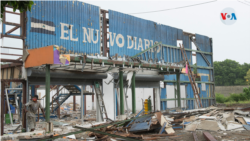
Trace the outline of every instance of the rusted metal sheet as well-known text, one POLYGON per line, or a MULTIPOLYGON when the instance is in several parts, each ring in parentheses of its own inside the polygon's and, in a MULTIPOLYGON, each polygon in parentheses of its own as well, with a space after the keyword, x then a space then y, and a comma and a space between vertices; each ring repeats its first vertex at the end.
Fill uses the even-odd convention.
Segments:
POLYGON ((211 134, 207 132, 203 132, 203 134, 207 141, 217 141, 211 134))
POLYGON ((100 54, 100 8, 83 2, 75 1, 35 1, 30 11, 27 12, 27 19, 26 28, 27 37, 25 40, 25 46, 29 49, 39 48, 50 45, 58 45, 60 48, 60 52, 62 53, 82 55, 86 53, 95 55, 95 53, 100 54))

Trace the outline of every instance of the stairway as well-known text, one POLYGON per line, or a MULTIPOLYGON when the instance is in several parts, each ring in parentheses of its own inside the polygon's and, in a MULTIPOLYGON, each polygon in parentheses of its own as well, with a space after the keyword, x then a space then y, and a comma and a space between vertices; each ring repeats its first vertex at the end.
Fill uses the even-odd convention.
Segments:
POLYGON ((57 96, 58 95, 54 95, 52 98, 52 102, 50 104, 51 107, 49 108, 52 110, 50 110, 53 114, 68 98, 72 95, 79 95, 81 93, 81 89, 76 85, 65 85, 67 86, 62 86, 70 92, 67 94, 60 94, 57 96))

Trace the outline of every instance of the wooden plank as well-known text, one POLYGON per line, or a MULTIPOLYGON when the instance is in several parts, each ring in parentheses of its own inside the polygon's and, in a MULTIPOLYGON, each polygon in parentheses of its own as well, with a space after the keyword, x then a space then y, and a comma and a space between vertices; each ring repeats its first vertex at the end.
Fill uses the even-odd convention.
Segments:
POLYGON ((155 115, 156 118, 159 122, 161 126, 164 126, 165 121, 167 123, 165 129, 165 130, 168 134, 175 133, 175 132, 171 126, 162 114, 161 112, 156 112, 155 115))

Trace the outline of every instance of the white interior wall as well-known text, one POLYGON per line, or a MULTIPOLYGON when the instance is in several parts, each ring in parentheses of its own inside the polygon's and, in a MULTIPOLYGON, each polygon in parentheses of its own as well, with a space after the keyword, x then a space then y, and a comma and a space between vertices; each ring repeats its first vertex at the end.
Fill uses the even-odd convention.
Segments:
MULTIPOLYGON (((140 99, 143 99, 143 101, 149 97, 149 95, 151 96, 152 104, 153 105, 154 105, 153 98, 153 88, 136 88, 136 110, 139 111, 142 109, 142 100, 140 99)), ((92 96, 88 95, 86 96, 87 106, 86 104, 87 108, 85 109, 89 110, 92 110, 92 96)), ((132 99, 131 90, 129 87, 128 94, 128 106, 131 111, 132 109, 132 99)), ((45 90, 43 89, 38 89, 36 94, 41 93, 41 97, 43 97, 45 94, 45 90)), ((66 100, 66 103, 73 102, 73 95, 66 100)), ((52 90, 50 96, 50 100, 52 100, 52 96, 56 93, 56 90, 52 90)), ((76 96, 76 103, 80 104, 80 95, 78 96, 76 96)), ((87 86, 86 89, 91 92, 92 92, 92 88, 87 86)), ((94 110, 96 107, 96 103, 95 105, 96 97, 95 95, 94 98, 94 110)), ((67 91, 68 90, 64 89, 60 92, 67 93, 67 91)), ((106 104, 106 103, 110 102, 108 98, 108 100, 105 99, 105 106, 106 104)), ((44 103, 41 99, 41 103, 44 107, 45 100, 44 103)))
MULTIPOLYGON (((171 99, 175 98, 175 86, 173 85, 166 85, 166 95, 167 99, 171 99)), ((167 101, 167 108, 174 108, 178 106, 178 101, 170 100, 172 101, 167 101)), ((181 98, 186 98, 186 90, 185 85, 180 85, 180 92, 181 98)), ((181 100, 181 107, 186 107, 186 103, 185 103, 186 101, 185 100, 181 100)))
MULTIPOLYGON (((115 120, 116 116, 115 109, 116 111, 115 106, 115 97, 114 88, 114 84, 113 82, 109 83, 113 78, 113 76, 109 74, 108 73, 108 77, 105 79, 103 79, 103 91, 104 95, 103 98, 107 113, 108 117, 113 120, 115 120)), ((104 115, 103 117, 105 117, 104 115)))

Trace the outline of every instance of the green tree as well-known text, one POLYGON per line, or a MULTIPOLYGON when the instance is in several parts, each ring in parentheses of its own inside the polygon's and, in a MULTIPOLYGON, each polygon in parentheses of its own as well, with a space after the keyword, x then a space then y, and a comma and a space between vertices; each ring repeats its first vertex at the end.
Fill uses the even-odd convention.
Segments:
POLYGON ((3 16, 3 14, 5 10, 4 9, 4 5, 5 7, 8 3, 8 5, 13 7, 13 12, 15 12, 17 8, 18 9, 20 9, 18 10, 22 13, 24 11, 30 10, 28 11, 30 11, 33 4, 33 1, 1 1, 1 19, 3 16))
POLYGON ((249 86, 250 84, 250 68, 247 72, 245 77, 244 77, 246 80, 246 82, 249 86))
POLYGON ((215 80, 215 85, 220 86, 226 86, 241 85, 245 85, 246 83, 244 77, 246 74, 246 73, 250 68, 250 64, 245 63, 243 64, 242 65, 235 61, 233 60, 227 59, 223 61, 216 61, 214 62, 215 80))

